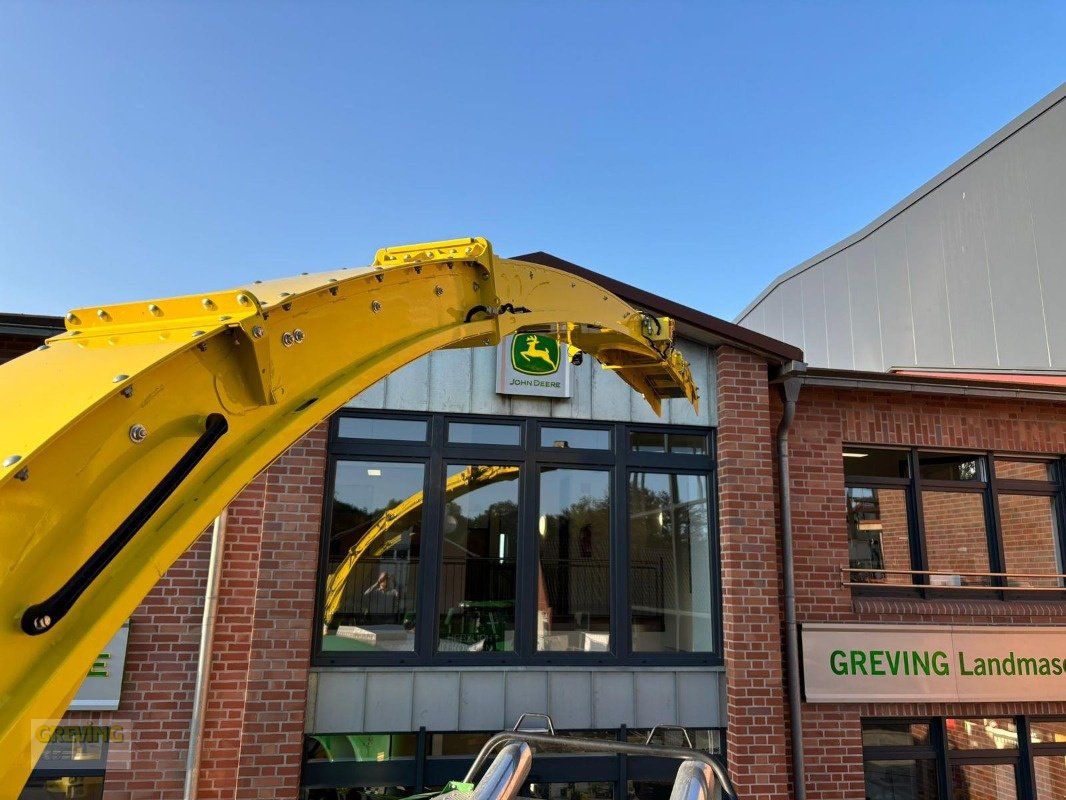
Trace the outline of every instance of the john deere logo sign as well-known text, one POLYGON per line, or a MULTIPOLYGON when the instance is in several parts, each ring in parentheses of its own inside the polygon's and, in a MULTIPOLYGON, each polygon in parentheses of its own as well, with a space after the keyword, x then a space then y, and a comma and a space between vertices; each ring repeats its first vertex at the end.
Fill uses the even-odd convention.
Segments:
POLYGON ((519 334, 512 337, 511 350, 511 364, 516 371, 526 375, 546 375, 556 373, 559 368, 559 345, 557 341, 549 337, 536 334, 519 334))
POLYGON ((497 382, 497 392, 501 394, 530 396, 550 398, 567 398, 571 396, 570 385, 570 373, 572 368, 568 357, 567 346, 548 336, 524 331, 502 338, 498 347, 497 382))

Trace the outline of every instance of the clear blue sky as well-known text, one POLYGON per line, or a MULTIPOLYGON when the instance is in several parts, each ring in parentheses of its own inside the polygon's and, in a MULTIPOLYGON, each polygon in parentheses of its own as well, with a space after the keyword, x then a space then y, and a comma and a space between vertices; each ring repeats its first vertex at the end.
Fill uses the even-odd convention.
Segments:
POLYGON ((68 307, 199 292, 292 273, 368 263, 378 246, 471 235, 486 235, 504 255, 540 249, 731 320, 777 274, 855 231, 1066 80, 1066 10, 1054 3, 963 3, 455 2, 154 2, 0 3, 0 311, 62 314, 68 307))

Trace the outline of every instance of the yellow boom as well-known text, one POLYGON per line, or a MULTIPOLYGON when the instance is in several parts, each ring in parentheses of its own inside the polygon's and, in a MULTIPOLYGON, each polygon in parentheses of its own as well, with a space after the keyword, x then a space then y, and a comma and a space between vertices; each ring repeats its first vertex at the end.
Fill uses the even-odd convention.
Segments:
POLYGON ((551 334, 613 369, 658 411, 663 397, 698 398, 686 362, 673 348, 671 320, 646 316, 591 282, 551 268, 495 257, 487 240, 476 238, 379 250, 373 266, 272 281, 218 293, 76 310, 66 316, 67 330, 38 350, 0 366, 0 397, 5 419, 0 434, 0 691, 0 796, 16 796, 31 769, 30 743, 35 720, 61 716, 97 654, 160 577, 232 498, 301 435, 353 396, 396 369, 438 348, 493 345, 510 332, 527 330, 551 334))

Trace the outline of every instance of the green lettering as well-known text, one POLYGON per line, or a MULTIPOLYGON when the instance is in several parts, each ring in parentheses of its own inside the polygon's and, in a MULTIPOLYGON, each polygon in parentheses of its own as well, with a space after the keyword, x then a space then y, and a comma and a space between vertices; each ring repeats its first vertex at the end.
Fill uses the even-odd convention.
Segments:
POLYGON ((966 662, 965 655, 963 651, 959 651, 958 655, 959 663, 959 669, 961 675, 973 675, 974 673, 966 668, 966 662))
POLYGON ((918 675, 920 669, 926 676, 930 675, 929 654, 927 650, 921 653, 917 651, 912 651, 913 661, 913 674, 918 675))
POLYGON ((1051 666, 1052 674, 1056 676, 1062 675, 1063 671, 1063 664, 1062 659, 1056 657, 1051 659, 1051 666))
POLYGON ((847 653, 843 651, 837 650, 831 653, 830 658, 830 667, 832 672, 836 675, 848 675, 847 653))
POLYGON ((933 672, 939 676, 945 676, 949 674, 949 662, 947 654, 942 651, 935 651, 932 657, 932 664, 933 672))
POLYGON ((866 653, 863 651, 851 651, 851 666, 853 675, 859 675, 857 674, 867 675, 866 664, 866 653))
POLYGON ((1039 674, 1042 676, 1049 676, 1051 673, 1051 663, 1049 659, 1045 657, 1039 658, 1039 674))
POLYGON ((884 676, 885 674, 882 663, 884 655, 884 651, 870 651, 870 674, 873 676, 884 676))
POLYGON ((1035 658, 1017 658, 1017 671, 1019 675, 1037 675, 1037 662, 1035 658))
POLYGON ((894 676, 898 674, 898 670, 901 658, 903 655, 903 651, 886 651, 886 660, 888 665, 889 673, 894 676), (895 657, 893 660, 893 654, 895 657))

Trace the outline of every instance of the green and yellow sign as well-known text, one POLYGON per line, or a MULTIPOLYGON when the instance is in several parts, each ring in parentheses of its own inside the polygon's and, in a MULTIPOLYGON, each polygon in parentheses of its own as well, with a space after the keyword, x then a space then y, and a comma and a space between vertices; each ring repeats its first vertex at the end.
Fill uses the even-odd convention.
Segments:
POLYGON ((546 375, 553 374, 558 371, 560 364, 559 342, 550 337, 533 333, 522 333, 513 336, 511 346, 511 364, 516 371, 526 375, 546 375))

